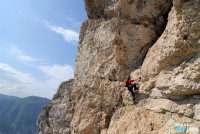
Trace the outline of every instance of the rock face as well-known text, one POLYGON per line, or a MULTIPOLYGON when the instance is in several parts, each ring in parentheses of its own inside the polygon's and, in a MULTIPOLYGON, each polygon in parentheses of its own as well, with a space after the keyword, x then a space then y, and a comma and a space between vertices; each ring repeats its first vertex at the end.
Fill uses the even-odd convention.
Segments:
POLYGON ((200 47, 200 25, 199 21, 200 17, 199 1, 190 1, 186 2, 178 1, 174 1, 174 5, 169 15, 168 22, 165 30, 161 36, 158 40, 148 52, 141 69, 142 75, 145 81, 147 81, 150 79, 154 79, 154 85, 150 88, 146 86, 145 82, 143 82, 143 87, 145 91, 155 88, 161 91, 165 95, 169 98, 171 98, 171 96, 196 94, 200 93, 200 86, 199 82, 200 72, 200 53, 199 55, 200 47))
POLYGON ((62 83, 52 101, 44 107, 38 119, 39 134, 64 134, 68 133, 75 134, 113 134, 164 133, 174 133, 183 129, 187 132, 199 134, 200 130, 200 98, 200 16, 200 0, 194 0, 158 0, 85 0, 85 6, 89 19, 82 24, 79 40, 76 68, 74 76, 74 80, 62 83), (143 77, 139 83, 140 91, 136 96, 140 103, 135 106, 131 106, 131 96, 129 92, 123 85, 122 81, 128 74, 135 78, 143 77))
POLYGON ((50 134, 55 133, 69 133, 70 122, 71 122, 74 111, 73 110, 73 106, 71 102, 71 91, 74 81, 75 80, 70 80, 66 82, 64 82, 60 85, 59 89, 55 95, 54 96, 51 102, 43 107, 43 108, 38 119, 37 124, 41 130, 38 130, 42 132, 38 132, 40 133, 50 134), (67 116, 66 114, 67 112, 67 116))

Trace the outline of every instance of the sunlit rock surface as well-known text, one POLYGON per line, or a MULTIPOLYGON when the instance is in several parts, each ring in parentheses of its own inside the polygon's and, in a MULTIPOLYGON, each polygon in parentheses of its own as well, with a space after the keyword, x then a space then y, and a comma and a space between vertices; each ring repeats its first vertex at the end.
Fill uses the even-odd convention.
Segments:
POLYGON ((39 129, 38 134, 140 134, 158 134, 164 134, 181 132, 180 125, 184 129, 183 124, 189 125, 185 131, 194 134, 200 133, 200 40, 200 0, 194 0, 158 0, 85 0, 85 6, 89 19, 83 22, 80 33, 79 42, 74 79, 61 84, 52 101, 43 108, 37 122, 39 129), (130 92, 123 86, 123 80, 128 74, 133 78, 143 77, 139 82, 140 91, 136 95, 136 99, 140 102, 136 105, 132 105, 130 92))

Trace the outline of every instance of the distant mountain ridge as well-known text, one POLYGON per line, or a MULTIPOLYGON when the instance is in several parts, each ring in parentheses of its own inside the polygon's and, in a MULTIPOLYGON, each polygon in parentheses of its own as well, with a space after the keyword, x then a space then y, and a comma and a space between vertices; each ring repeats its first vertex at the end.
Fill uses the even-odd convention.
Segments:
POLYGON ((37 131, 36 121, 39 114, 42 109, 43 105, 47 104, 50 100, 46 98, 36 97, 38 96, 33 96, 22 98, 0 94, 0 134, 35 134, 37 131))

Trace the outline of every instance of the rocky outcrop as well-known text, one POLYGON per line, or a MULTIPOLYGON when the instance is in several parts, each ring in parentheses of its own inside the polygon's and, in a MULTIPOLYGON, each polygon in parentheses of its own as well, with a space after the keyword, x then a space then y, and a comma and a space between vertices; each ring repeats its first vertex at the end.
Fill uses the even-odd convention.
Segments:
POLYGON ((71 91, 74 81, 75 80, 70 80, 66 82, 64 82, 60 85, 59 89, 55 95, 54 96, 51 102, 43 107, 43 108, 38 119, 37 124, 38 125, 41 132, 38 133, 42 133, 49 134, 56 133, 54 134, 61 133, 65 134, 70 132, 69 127, 70 129, 70 123, 72 119, 74 111, 73 110, 73 106, 71 102, 71 91))
POLYGON ((200 93, 200 86, 199 82, 200 74, 200 61, 199 57, 200 45, 199 39, 200 35, 200 25, 199 21, 200 17, 199 1, 189 1, 185 2, 179 1, 175 1, 172 9, 169 15, 167 26, 165 30, 161 36, 158 40, 149 51, 145 59, 141 69, 142 75, 144 79, 143 86, 144 91, 148 92, 147 90, 151 91, 151 89, 155 88, 161 91, 165 95, 169 98, 178 95, 178 96, 185 95, 196 94, 200 93), (156 84, 149 88, 145 82, 150 80, 156 84))
MULTIPOLYGON (((188 131, 191 128, 196 128, 191 132, 198 133, 199 123, 199 122, 186 117, 180 117, 179 115, 172 113, 167 112, 163 114, 162 112, 158 113, 155 113, 149 110, 147 110, 140 106, 133 107, 131 106, 125 106, 127 107, 120 108, 115 112, 112 118, 109 129, 104 133, 111 134, 137 134, 141 133, 148 134, 161 134, 178 133, 175 128, 182 125, 183 124, 191 124, 193 125, 187 127, 188 131)), ((180 127, 183 128, 185 127, 180 127)))
POLYGON ((199 133, 200 119, 200 56, 200 33, 200 15, 199 11, 200 7, 200 0, 172 0, 153 0, 112 0, 108 1, 102 0, 85 0, 85 6, 89 19, 84 22, 81 27, 74 79, 67 82, 62 83, 52 101, 44 107, 38 119, 39 134, 65 133, 78 134, 117 134, 160 133, 172 133, 176 131, 180 125, 187 124, 187 132, 191 132, 190 127, 196 130, 191 133, 199 133), (128 74, 135 78, 143 77, 139 83, 140 91, 136 96, 140 103, 135 106, 131 106, 131 98, 130 94, 123 85, 122 81, 128 74))

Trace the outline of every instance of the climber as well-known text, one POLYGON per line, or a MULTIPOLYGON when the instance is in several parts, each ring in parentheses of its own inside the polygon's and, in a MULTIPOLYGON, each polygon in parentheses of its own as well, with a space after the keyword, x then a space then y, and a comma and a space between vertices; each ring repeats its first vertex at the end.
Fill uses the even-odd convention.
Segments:
POLYGON ((137 102, 135 100, 134 92, 137 93, 139 89, 138 88, 136 84, 134 83, 133 85, 132 82, 142 79, 141 78, 141 76, 139 79, 135 80, 131 80, 130 77, 129 75, 125 81, 124 79, 124 82, 125 88, 126 86, 131 93, 133 98, 133 104, 136 104, 137 102), (133 93, 133 89, 134 87, 134 91, 133 93))

